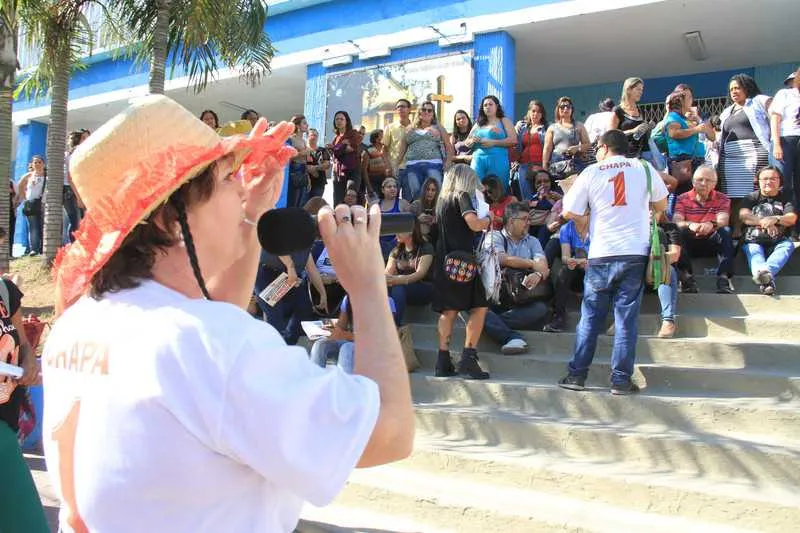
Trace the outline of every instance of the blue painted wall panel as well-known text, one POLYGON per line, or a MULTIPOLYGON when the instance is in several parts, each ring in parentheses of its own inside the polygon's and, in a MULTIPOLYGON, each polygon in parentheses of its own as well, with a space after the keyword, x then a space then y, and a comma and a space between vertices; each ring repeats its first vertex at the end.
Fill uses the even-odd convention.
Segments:
POLYGON ((488 95, 497 96, 500 101, 506 115, 513 119, 515 110, 515 44, 513 38, 506 32, 494 32, 486 34, 477 35, 475 40, 474 75, 474 94, 473 117, 477 116, 481 100, 488 95))
POLYGON ((40 155, 45 157, 48 125, 40 122, 32 121, 27 124, 19 127, 17 137, 17 147, 13 174, 13 178, 17 183, 25 173, 26 175, 28 165, 34 155, 40 155))
POLYGON ((326 90, 326 77, 325 68, 320 64, 312 64, 307 67, 307 74, 304 107, 304 114, 308 123, 319 130, 320 139, 325 139, 325 133, 327 126, 325 122, 326 90))

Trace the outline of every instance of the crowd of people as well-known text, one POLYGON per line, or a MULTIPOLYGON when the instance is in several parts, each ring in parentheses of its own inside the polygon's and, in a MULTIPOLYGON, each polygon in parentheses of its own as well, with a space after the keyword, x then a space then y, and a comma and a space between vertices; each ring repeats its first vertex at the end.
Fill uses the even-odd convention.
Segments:
MULTIPOLYGON (((682 83, 664 98, 664 116, 658 123, 646 121, 639 105, 646 87, 640 78, 625 79, 618 106, 610 97, 600 102, 599 111, 582 122, 575 118, 573 101, 566 96, 557 99, 552 123, 542 102, 532 99, 523 118, 514 124, 505 114, 500 100, 490 95, 482 99, 474 122, 467 111, 457 110, 449 132, 439 123, 433 102, 396 101, 396 121, 366 136, 364 127, 356 129, 347 111, 334 113, 332 142, 321 147, 318 134, 300 114, 291 118, 296 130, 289 142, 298 151, 290 166, 287 204, 318 211, 326 183, 332 180, 334 204, 377 204, 383 213, 411 212, 418 220, 411 234, 381 237, 390 300, 397 326, 402 326, 408 305, 429 305, 440 314, 437 375, 454 375, 449 343, 455 318, 462 312, 468 329, 458 368, 468 377, 489 377, 477 364, 477 343, 482 334, 498 343, 503 354, 523 353, 530 348, 519 330, 565 331, 570 300, 586 294, 586 271, 597 243, 586 212, 568 218, 564 207, 565 195, 577 176, 598 163, 601 136, 609 131, 621 131, 626 142, 621 157, 649 162, 653 180, 670 192, 664 211, 654 213, 664 252, 663 277, 649 282, 646 288, 659 296, 662 323, 657 335, 665 339, 679 334, 675 321, 679 293, 698 293, 693 259, 716 256, 716 293, 734 293, 735 255, 745 253, 753 281, 764 295, 776 294, 776 276, 792 255, 797 234, 795 209, 800 130, 800 82, 795 71, 786 78, 786 86, 772 98, 762 95, 754 80, 743 73, 732 77, 728 86, 731 103, 719 117, 703 117, 695 104, 691 87, 682 83), (442 276, 453 256, 477 254, 484 247, 497 252, 503 279, 502 297, 487 300, 480 282, 471 285, 442 276), (511 297, 515 283, 527 289, 511 297)), ((276 320, 274 308, 263 314, 280 328, 288 342, 297 342, 300 322, 321 315, 335 318, 345 297, 323 248, 294 261, 313 268, 284 267, 287 259, 263 257, 262 267, 271 273, 257 284, 255 294, 284 270, 298 280, 299 303, 290 297, 276 320), (319 283, 314 268, 323 274, 319 283)), ((617 201, 626 202, 626 186, 621 171, 609 177, 617 201)), ((630 324, 614 323, 608 333, 630 330, 630 324)))

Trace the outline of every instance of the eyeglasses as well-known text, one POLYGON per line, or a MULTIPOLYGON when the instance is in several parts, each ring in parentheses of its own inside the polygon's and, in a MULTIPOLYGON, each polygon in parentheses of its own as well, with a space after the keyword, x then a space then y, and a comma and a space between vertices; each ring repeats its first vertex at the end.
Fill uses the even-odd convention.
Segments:
POLYGON ((427 113, 432 113, 435 111, 431 108, 421 108, 420 112, 427 113))

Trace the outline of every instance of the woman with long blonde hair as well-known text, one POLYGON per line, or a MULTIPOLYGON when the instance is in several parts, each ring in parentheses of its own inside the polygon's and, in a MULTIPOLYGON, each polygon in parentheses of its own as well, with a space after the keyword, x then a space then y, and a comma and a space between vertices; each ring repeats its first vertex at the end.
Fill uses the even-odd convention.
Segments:
POLYGON ((435 376, 442 377, 457 375, 451 358, 449 344, 454 323, 459 311, 469 311, 465 342, 458 366, 458 373, 472 379, 487 379, 490 375, 479 367, 476 346, 482 332, 488 305, 483 284, 474 268, 462 268, 460 272, 446 272, 446 266, 451 266, 459 258, 474 261, 474 234, 487 230, 491 224, 491 217, 479 218, 474 206, 473 199, 479 186, 478 177, 474 170, 465 164, 457 164, 446 171, 442 188, 437 204, 436 215, 439 225, 434 276, 434 295, 432 305, 433 310, 440 313, 438 325, 439 348, 435 370, 435 376))
POLYGON ((649 146, 649 134, 652 127, 649 123, 645 122, 642 114, 639 109, 638 104, 643 94, 645 84, 641 78, 631 77, 624 81, 619 105, 614 108, 610 120, 609 129, 619 129, 626 135, 629 147, 627 157, 644 157, 652 162, 649 146))

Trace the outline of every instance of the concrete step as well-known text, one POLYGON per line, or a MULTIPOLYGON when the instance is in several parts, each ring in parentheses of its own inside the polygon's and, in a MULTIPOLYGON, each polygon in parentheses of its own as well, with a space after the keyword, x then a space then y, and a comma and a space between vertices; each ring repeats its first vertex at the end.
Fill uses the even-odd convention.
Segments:
MULTIPOLYGON (((718 262, 715 257, 692 258, 692 266, 694 273, 703 275, 706 271, 711 275, 715 275, 718 262)), ((750 269, 744 251, 740 250, 734 258, 733 268, 735 273, 741 275, 746 275, 750 273, 750 269)), ((789 262, 785 265, 780 274, 782 276, 795 276, 800 275, 800 260, 794 254, 789 262)), ((800 243, 795 243, 796 250, 800 243)))
MULTIPOLYGON (((800 496, 795 485, 768 485, 746 477, 718 482, 705 475, 684 475, 625 462, 586 461, 549 455, 538 450, 523 450, 502 446, 488 446, 469 440, 433 437, 419 431, 413 455, 396 466, 439 478, 445 477, 491 485, 480 497, 492 495, 497 488, 508 487, 534 490, 544 494, 573 498, 580 501, 566 516, 582 513, 584 501, 596 504, 618 505, 629 511, 650 513, 730 525, 748 530, 771 532, 795 531, 800 514, 800 496)), ((692 524, 685 531, 710 531, 692 524)), ((638 522, 632 531, 643 531, 646 522, 638 522)), ((467 499, 463 505, 472 505, 474 499, 467 499)), ((526 506, 536 505, 539 500, 533 499, 526 506)), ((501 526, 496 531, 505 531, 501 526)))
MULTIPOLYGON (((756 316, 760 314, 774 315, 787 314, 800 314, 800 296, 792 295, 780 295, 769 297, 759 294, 719 294, 706 292, 694 294, 679 294, 677 309, 678 314, 689 315, 709 315, 716 316, 726 314, 732 316, 756 316)), ((645 294, 641 308, 641 313, 660 314, 660 303, 655 294, 645 294)), ((576 294, 568 301, 568 310, 579 310, 581 296, 576 294)))
MULTIPOLYGON (((734 288, 737 294, 749 294, 760 295, 760 290, 758 285, 754 283, 749 272, 743 271, 737 271, 737 275, 733 277, 734 288)), ((781 295, 800 295, 800 276, 788 276, 779 274, 776 279, 777 294, 781 295)), ((712 276, 700 275, 701 271, 697 271, 696 279, 698 287, 701 293, 715 293, 716 289, 716 276, 712 276)))
POLYGON ((723 533, 754 531, 735 523, 727 524, 698 517, 675 516, 671 513, 660 514, 650 511, 632 510, 626 501, 627 494, 612 503, 592 501, 542 489, 534 486, 524 488, 501 485, 490 481, 476 481, 470 476, 450 471, 434 473, 408 469, 400 465, 389 465, 366 471, 355 472, 351 479, 351 483, 338 500, 351 504, 356 502, 386 509, 405 517, 417 517, 435 526, 441 525, 462 533, 496 531, 520 533, 562 531, 599 532, 616 532, 623 530, 659 532, 696 531, 723 533))
MULTIPOLYGON (((732 316, 725 314, 715 315, 679 314, 674 318, 680 337, 685 338, 726 338, 735 337, 765 340, 788 341, 798 341, 800 325, 800 316, 791 314, 760 314, 753 316, 732 316)), ((656 335, 662 323, 660 315, 652 313, 641 313, 638 322, 639 335, 656 335)), ((406 323, 436 324, 436 319, 430 311, 421 312, 417 311, 406 315, 406 323)), ((580 315, 578 311, 568 311, 566 318, 565 331, 574 332, 580 315)), ((613 313, 609 313, 606 321, 610 324, 613 318, 613 313)), ((540 330, 541 326, 535 323, 532 327, 540 330)))
POLYGON ((667 474, 678 473, 718 479, 747 479, 759 483, 788 486, 800 484, 800 446, 795 442, 759 439, 755 442, 751 436, 740 438, 694 432, 690 433, 659 425, 611 424, 588 420, 564 419, 486 407, 458 407, 446 404, 417 404, 415 410, 418 429, 427 434, 456 441, 465 439, 489 446, 503 445, 522 450, 541 452, 568 460, 574 459, 630 463, 667 474))
POLYGON ((797 414, 800 409, 800 398, 784 401, 774 398, 746 397, 729 397, 724 395, 678 394, 672 391, 649 388, 644 394, 623 398, 611 395, 606 387, 581 393, 562 389, 551 381, 523 381, 511 379, 495 379, 480 381, 458 379, 436 378, 429 372, 410 375, 414 400, 418 405, 439 404, 454 406, 499 408, 553 418, 591 420, 614 424, 656 424, 682 431, 698 431, 731 436, 749 432, 765 438, 788 439, 797 438, 797 414))
MULTIPOLYGON (((785 373, 744 369, 709 368, 640 363, 636 365, 633 380, 646 391, 650 389, 683 393, 690 395, 704 395, 708 393, 724 394, 734 396, 751 396, 775 398, 786 401, 800 398, 800 378, 785 373)), ((555 384, 566 372, 570 355, 537 355, 507 356, 492 352, 479 354, 480 365, 495 378, 505 379, 530 380, 555 384)), ((596 359, 590 369, 586 386, 609 389, 611 366, 609 359, 596 359)), ((415 342, 417 357, 427 370, 434 369, 438 351, 435 346, 424 347, 415 342)), ((452 353, 453 359, 457 362, 458 354, 452 353)))
MULTIPOLYGON (((640 336, 637 341, 637 363, 652 363, 685 366, 708 366, 718 368, 746 368, 790 371, 800 375, 800 343, 777 341, 756 341, 742 337, 720 338, 712 341, 700 338, 659 339, 653 336, 640 336)), ((519 331, 528 343, 530 354, 573 354, 576 333, 546 333, 539 331, 519 331)), ((416 346, 427 348, 438 346, 438 334, 435 322, 426 324, 412 324, 412 334, 416 346)), ((601 334, 598 339, 596 358, 601 360, 610 356, 614 337, 601 334)), ((458 321, 453 331, 451 345, 454 355, 463 347, 465 329, 458 321)), ((477 347, 480 353, 499 352, 500 346, 483 334, 477 347)))

